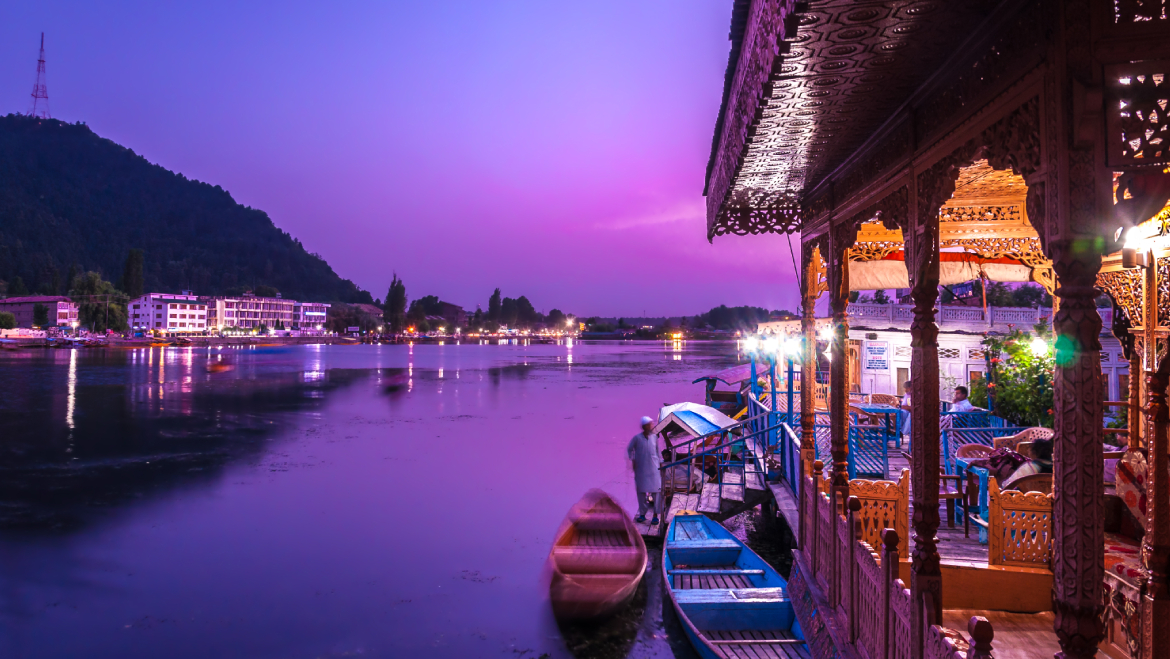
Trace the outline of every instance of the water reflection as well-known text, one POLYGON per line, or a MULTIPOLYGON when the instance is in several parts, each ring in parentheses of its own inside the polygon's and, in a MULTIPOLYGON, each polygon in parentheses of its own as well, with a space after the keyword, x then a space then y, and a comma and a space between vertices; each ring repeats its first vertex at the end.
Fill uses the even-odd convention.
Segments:
POLYGON ((599 645, 637 657, 676 653, 668 615, 649 588, 645 612, 581 645, 553 623, 538 575, 563 512, 589 487, 603 487, 629 508, 635 495, 622 450, 638 419, 663 403, 703 395, 691 380, 735 362, 721 347, 687 343, 685 361, 662 360, 660 346, 577 343, 573 345, 318 346, 281 350, 222 348, 21 352, 0 357, 0 428, 0 488, 0 656, 6 657, 516 656, 608 656, 599 645))

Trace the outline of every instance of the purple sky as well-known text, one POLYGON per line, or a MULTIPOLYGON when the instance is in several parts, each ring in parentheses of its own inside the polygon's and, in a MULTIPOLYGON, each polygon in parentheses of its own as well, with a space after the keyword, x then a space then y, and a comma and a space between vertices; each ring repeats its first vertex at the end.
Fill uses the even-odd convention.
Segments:
POLYGON ((376 3, 232 3, 203 1, 180 7, 169 3, 9 2, 0 7, 0 113, 27 112, 40 31, 46 32, 48 87, 53 117, 86 121, 95 131, 176 172, 226 188, 241 203, 265 210, 276 223, 376 297, 384 297, 393 270, 404 278, 411 299, 430 293, 474 309, 499 285, 506 296, 527 295, 538 309, 603 315, 694 314, 722 303, 794 308, 798 297, 787 242, 778 236, 705 239, 703 180, 728 52, 729 0, 530 2, 467 1, 376 3))

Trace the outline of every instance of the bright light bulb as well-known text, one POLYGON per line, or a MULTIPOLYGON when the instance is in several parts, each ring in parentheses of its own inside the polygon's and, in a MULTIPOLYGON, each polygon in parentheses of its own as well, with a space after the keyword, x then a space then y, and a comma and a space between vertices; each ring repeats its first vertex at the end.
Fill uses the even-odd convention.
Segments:
POLYGON ((744 350, 748 352, 753 352, 757 350, 759 345, 759 340, 755 337, 749 337, 744 340, 744 350))
POLYGON ((826 325, 820 330, 819 335, 820 339, 824 341, 833 341, 835 332, 831 326, 826 325))
POLYGON ((1031 351, 1033 355, 1040 356, 1046 355, 1048 352, 1048 343, 1039 337, 1035 337, 1031 341, 1029 345, 1031 351))
POLYGON ((771 354, 775 354, 779 351, 780 345, 779 341, 773 337, 769 337, 764 341, 763 348, 766 353, 771 354))
POLYGON ((800 343, 799 339, 792 337, 785 342, 785 352, 789 355, 795 356, 795 355, 799 354, 800 348, 800 343))
POLYGON ((1130 228, 1126 231, 1124 248, 1137 248, 1141 240, 1141 236, 1139 231, 1139 227, 1135 226, 1130 228))

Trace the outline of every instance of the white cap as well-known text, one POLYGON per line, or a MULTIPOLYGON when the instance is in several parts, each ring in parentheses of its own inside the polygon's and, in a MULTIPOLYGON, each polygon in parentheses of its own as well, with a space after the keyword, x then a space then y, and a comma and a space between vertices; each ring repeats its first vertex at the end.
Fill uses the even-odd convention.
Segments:
POLYGON ((640 425, 644 426, 648 424, 653 424, 653 420, 649 417, 647 416, 643 416, 640 421, 640 425))

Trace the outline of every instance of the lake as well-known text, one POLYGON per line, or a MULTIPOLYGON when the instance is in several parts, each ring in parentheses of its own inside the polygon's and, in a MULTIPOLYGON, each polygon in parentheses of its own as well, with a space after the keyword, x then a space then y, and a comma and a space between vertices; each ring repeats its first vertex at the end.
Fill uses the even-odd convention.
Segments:
POLYGON ((734 345, 647 342, 556 345, 497 344, 184 348, 4 351, 0 357, 0 657, 373 657, 416 656, 557 657, 607 652, 637 656, 685 655, 654 586, 639 595, 647 618, 614 623, 608 650, 591 647, 591 630, 561 632, 548 609, 544 564, 555 530, 570 506, 589 488, 600 487, 635 509, 633 479, 623 451, 643 415, 655 416, 660 405, 703 398, 702 385, 690 381, 738 362, 734 345))

